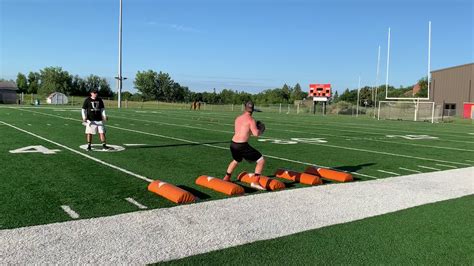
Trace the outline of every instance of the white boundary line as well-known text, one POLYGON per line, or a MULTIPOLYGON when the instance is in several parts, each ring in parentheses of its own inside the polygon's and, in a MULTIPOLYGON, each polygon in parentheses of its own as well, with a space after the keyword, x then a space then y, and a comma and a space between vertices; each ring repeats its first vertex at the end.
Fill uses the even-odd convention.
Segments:
POLYGON ((458 167, 450 165, 436 163, 436 165, 450 168, 454 169, 458 168, 458 167))
MULTIPOLYGON (((353 148, 341 146, 328 144, 314 143, 307 143, 305 144, 324 146, 335 148, 350 150, 380 154, 402 157, 407 158, 423 160, 439 162, 455 164, 470 166, 470 164, 455 162, 441 160, 428 158, 398 154, 369 150, 361 149, 357 148, 353 148)), ((189 126, 182 126, 185 127, 200 129, 210 131, 216 131, 217 133, 217 130, 205 129, 197 127, 189 126)), ((158 122, 154 122, 156 123, 167 124, 177 126, 179 125, 174 124, 158 122)), ((228 131, 218 131, 221 132, 230 132, 228 131)), ((321 166, 321 167, 326 168, 328 167, 321 166)), ((115 127, 118 129, 122 129, 123 128, 119 128, 115 127)), ((267 155, 266 155, 264 156, 271 157, 267 155)), ((108 125, 110 126, 108 127, 114 127, 112 126, 108 125)), ((49 114, 44 114, 47 115, 51 115, 49 114)), ((146 121, 149 122, 153 122, 151 121, 146 121)), ((124 117, 120 117, 118 118, 122 118, 124 117)), ((128 119, 130 118, 126 118, 124 119, 128 119)))
POLYGON ((400 176, 400 174, 388 171, 380 170, 376 170, 383 173, 392 174, 393 175, 400 176))
POLYGON ((141 204, 132 198, 128 197, 129 198, 125 198, 126 201, 136 206, 140 209, 147 209, 148 207, 146 206, 141 204))
POLYGON ((441 169, 430 167, 419 165, 418 166, 418 167, 432 170, 441 171, 441 169))
POLYGON ((176 259, 256 242, 262 240, 273 239, 301 232, 373 217, 423 205, 463 197, 474 193, 472 172, 474 167, 419 174, 359 182, 332 184, 281 191, 277 193, 264 193, 240 197, 235 197, 186 205, 165 209, 156 209, 122 214, 118 215, 11 229, 0 230, 0 264, 99 264, 147 264, 176 259), (288 202, 298 202, 298 208, 288 202), (255 208, 256 202, 260 208, 255 208))
POLYGON ((82 156, 99 163, 117 170, 127 174, 138 178, 148 182, 153 182, 153 180, 141 175, 137 174, 125 169, 111 164, 103 161, 94 157, 88 155, 73 149, 61 144, 45 138, 36 134, 17 127, 2 121, 0 121, 0 123, 30 135, 48 142, 68 150, 72 152, 82 156))
MULTIPOLYGON (((216 132, 228 133, 233 134, 233 132, 231 131, 218 130, 198 127, 186 125, 182 125, 164 122, 153 121, 126 117, 114 115, 110 116, 112 117, 119 118, 128 120, 144 122, 172 126, 190 128, 201 130, 216 132)), ((441 149, 461 151, 468 152, 474 152, 474 150, 441 146, 427 145, 412 143, 397 142, 381 140, 376 139, 372 139, 371 141, 387 143, 395 145, 403 145, 416 146, 437 149, 441 149)), ((293 130, 288 130, 273 128, 266 128, 269 130, 286 132, 290 132, 308 134, 320 136, 326 136, 346 138, 355 138, 352 136, 343 136, 345 135, 335 136, 330 134, 309 132, 293 130)), ((234 126, 226 123, 216 123, 219 125, 227 125, 234 126)), ((188 121, 189 119, 178 118, 181 120, 185 120, 188 121)))
POLYGON ((400 167, 399 168, 399 169, 411 172, 418 173, 423 173, 420 171, 414 170, 406 168, 400 167))
MULTIPOLYGON (((331 122, 326 121, 323 123, 315 123, 312 120, 310 125, 315 126, 323 126, 326 124, 331 124, 336 127, 343 128, 350 128, 348 129, 333 129, 336 131, 343 131, 355 133, 359 133, 376 134, 383 135, 386 133, 380 132, 372 132, 356 130, 349 130, 353 128, 365 130, 369 127, 373 128, 373 125, 365 124, 368 127, 361 127, 360 124, 349 123, 331 122)), ((404 132, 404 134, 426 134, 426 131, 418 131, 420 130, 412 131, 395 129, 391 129, 376 127, 375 126, 375 130, 383 131, 396 132, 404 132)), ((228 115, 220 113, 208 113, 200 112, 199 116, 193 115, 193 117, 203 117, 200 115, 209 115, 216 116, 220 117, 224 119, 229 119, 236 116, 234 115, 228 115)), ((461 138, 470 138, 460 133, 460 135, 455 135, 448 132, 441 132, 436 134, 443 135, 448 137, 461 138)), ((305 124, 298 122, 293 122, 289 119, 290 120, 285 120, 285 123, 291 124, 297 127, 305 127, 305 124)), ((182 115, 183 114, 169 109, 169 112, 182 115)), ((466 143, 466 141, 447 140, 443 139, 446 141, 450 141, 466 143)), ((278 123, 282 123, 276 118, 272 119, 273 121, 278 123)), ((471 141, 467 143, 474 143, 471 141)), ((145 114, 138 114, 141 115, 147 115, 145 114)))
MULTIPOLYGON (((107 127, 113 128, 125 131, 127 131, 147 135, 160 137, 162 138, 171 139, 183 142, 202 145, 204 146, 216 148, 226 150, 229 148, 208 144, 203 144, 198 142, 169 136, 158 134, 141 131, 130 129, 118 127, 110 125, 107 125, 107 127)), ((377 179, 378 177, 368 175, 355 172, 351 172, 337 169, 325 166, 289 159, 279 157, 266 154, 264 154, 265 157, 296 163, 308 166, 315 166, 319 168, 326 168, 350 173, 356 175, 362 176, 370 178, 377 179)), ((35 112, 36 113, 43 115, 55 117, 62 119, 77 121, 81 121, 78 119, 69 118, 40 112, 35 112)), ((28 110, 21 110, 19 111, 34 112, 28 110)))
POLYGON ((465 160, 465 161, 474 163, 474 161, 472 160, 465 160))
POLYGON ((76 219, 78 219, 80 217, 78 213, 73 210, 68 206, 66 205, 62 205, 61 207, 65 213, 66 212, 71 218, 76 219))

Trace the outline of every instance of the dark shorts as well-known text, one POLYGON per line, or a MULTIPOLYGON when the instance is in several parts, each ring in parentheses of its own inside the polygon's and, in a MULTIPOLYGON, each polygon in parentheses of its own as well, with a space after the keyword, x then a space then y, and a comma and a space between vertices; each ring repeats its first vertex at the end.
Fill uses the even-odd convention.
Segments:
POLYGON ((240 162, 244 159, 248 161, 249 162, 255 162, 261 158, 262 158, 262 154, 258 151, 249 145, 247 142, 243 143, 236 143, 232 141, 230 146, 230 150, 232 154, 233 159, 238 162, 240 162))

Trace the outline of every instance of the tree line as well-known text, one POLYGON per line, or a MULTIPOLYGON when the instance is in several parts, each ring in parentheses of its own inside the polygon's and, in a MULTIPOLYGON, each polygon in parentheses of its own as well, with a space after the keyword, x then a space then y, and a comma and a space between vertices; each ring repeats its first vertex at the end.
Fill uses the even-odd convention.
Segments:
POLYGON ((77 75, 73 75, 59 67, 46 67, 37 72, 29 72, 28 75, 21 73, 17 73, 16 84, 20 93, 48 95, 54 92, 59 92, 73 96, 84 96, 88 95, 91 89, 96 89, 99 91, 99 95, 103 97, 112 97, 114 94, 109 84, 105 78, 92 74, 84 78, 77 75))
MULTIPOLYGON (((299 83, 292 86, 285 84, 280 88, 267 89, 259 93, 253 94, 247 92, 227 89, 216 92, 216 88, 202 92, 195 92, 173 80, 168 73, 151 70, 137 72, 133 83, 138 92, 132 93, 127 91, 122 93, 122 100, 148 101, 153 100, 168 102, 186 102, 199 101, 211 104, 239 104, 251 100, 258 104, 269 104, 286 103, 290 104, 308 97, 308 93, 302 89, 299 83)), ((84 78, 77 75, 73 75, 59 67, 47 67, 37 72, 30 72, 26 75, 19 72, 15 81, 20 92, 47 95, 53 92, 60 92, 72 96, 87 96, 91 89, 98 89, 100 97, 117 97, 106 78, 91 74, 84 78)), ((357 89, 350 90, 346 89, 341 95, 336 90, 329 102, 336 103, 341 101, 357 104, 357 89)), ((361 87, 359 106, 374 106, 373 87, 361 87)), ((411 97, 412 86, 396 88, 389 86, 390 96, 397 97, 411 97)), ((418 80, 421 90, 414 96, 419 97, 426 97, 427 91, 427 77, 418 80)), ((385 99, 385 86, 381 85, 378 89, 377 101, 385 99)))

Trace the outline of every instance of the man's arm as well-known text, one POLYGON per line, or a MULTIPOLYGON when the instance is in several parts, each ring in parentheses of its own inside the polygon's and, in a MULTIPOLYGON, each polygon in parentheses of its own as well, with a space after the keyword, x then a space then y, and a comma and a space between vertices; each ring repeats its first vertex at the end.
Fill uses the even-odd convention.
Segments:
POLYGON ((87 99, 86 99, 83 104, 81 112, 82 116, 83 123, 84 122, 86 122, 87 118, 87 114, 86 116, 87 110, 87 99))
POLYGON ((258 129, 256 125, 256 121, 254 119, 250 119, 250 128, 252 135, 257 137, 261 135, 259 130, 258 129))
POLYGON ((108 116, 107 118, 105 111, 105 106, 102 99, 100 99, 99 102, 99 107, 101 111, 101 113, 103 120, 107 121, 108 120, 108 116))

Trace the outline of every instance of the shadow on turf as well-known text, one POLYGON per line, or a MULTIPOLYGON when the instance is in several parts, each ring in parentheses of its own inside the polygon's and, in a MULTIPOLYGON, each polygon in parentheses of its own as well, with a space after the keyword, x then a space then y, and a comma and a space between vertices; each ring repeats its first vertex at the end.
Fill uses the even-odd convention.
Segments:
POLYGON ((157 148, 176 147, 185 146, 196 146, 203 145, 220 144, 224 144, 224 143, 228 144, 230 142, 228 141, 223 141, 219 142, 213 142, 195 143, 189 143, 173 144, 159 145, 155 145, 137 146, 127 147, 127 149, 138 149, 157 148))
POLYGON ((207 194, 195 189, 185 185, 178 185, 178 187, 187 191, 191 193, 195 196, 199 198, 200 200, 204 200, 212 198, 211 197, 211 196, 207 194))

